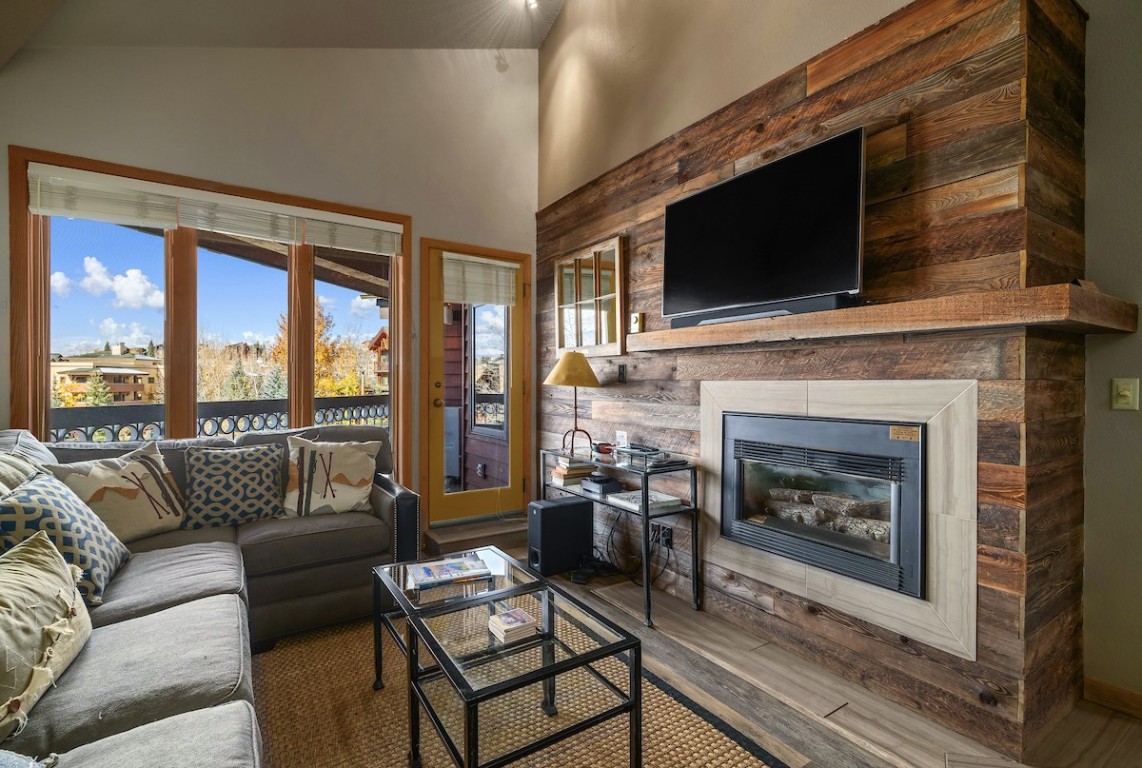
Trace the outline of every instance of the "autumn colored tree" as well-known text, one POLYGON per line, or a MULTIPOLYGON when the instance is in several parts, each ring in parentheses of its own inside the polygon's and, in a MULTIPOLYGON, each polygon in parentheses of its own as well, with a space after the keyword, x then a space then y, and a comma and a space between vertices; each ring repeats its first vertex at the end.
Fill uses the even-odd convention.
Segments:
MULTIPOLYGON (((328 312, 319 305, 315 307, 314 348, 314 367, 315 397, 345 396, 362 394, 360 370, 361 360, 368 364, 368 356, 350 338, 338 338, 333 335, 334 321, 328 312)), ((288 321, 285 315, 279 315, 278 332, 270 348, 270 356, 274 365, 283 370, 288 369, 288 321)))

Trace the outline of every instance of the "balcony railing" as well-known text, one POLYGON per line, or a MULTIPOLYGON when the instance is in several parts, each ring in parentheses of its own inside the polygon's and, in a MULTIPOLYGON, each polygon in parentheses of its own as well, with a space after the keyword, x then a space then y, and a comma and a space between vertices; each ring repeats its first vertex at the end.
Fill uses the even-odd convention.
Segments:
MULTIPOLYGON (((165 437, 165 407, 161 404, 141 404, 55 408, 50 410, 50 439, 54 442, 77 441, 115 442, 121 441, 156 440, 165 437)), ((234 437, 244 433, 288 428, 288 401, 281 399, 208 402, 198 403, 198 436, 234 437)), ((315 424, 344 424, 373 425, 388 428, 390 424, 390 399, 388 394, 319 398, 315 400, 315 424)))

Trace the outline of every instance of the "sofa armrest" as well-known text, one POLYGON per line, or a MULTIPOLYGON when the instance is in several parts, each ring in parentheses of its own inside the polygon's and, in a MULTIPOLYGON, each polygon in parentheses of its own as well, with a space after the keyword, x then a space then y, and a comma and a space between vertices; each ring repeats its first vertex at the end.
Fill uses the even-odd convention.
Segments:
POLYGON ((419 495, 397 483, 389 476, 377 473, 374 478, 374 485, 372 492, 375 512, 391 526, 393 540, 393 552, 394 562, 410 561, 420 559, 420 499, 419 495))

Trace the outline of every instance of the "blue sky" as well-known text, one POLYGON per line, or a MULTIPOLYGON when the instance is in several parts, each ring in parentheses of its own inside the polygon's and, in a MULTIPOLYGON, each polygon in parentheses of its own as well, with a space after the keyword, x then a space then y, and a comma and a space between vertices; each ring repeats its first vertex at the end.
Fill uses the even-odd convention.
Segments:
MULTIPOLYGON (((70 354, 102 349, 104 343, 122 341, 133 346, 145 346, 150 339, 162 344, 164 315, 164 255, 162 238, 111 224, 54 217, 51 232, 51 351, 70 354)), ((284 271, 200 249, 198 284, 199 334, 228 343, 239 341, 270 341, 277 333, 278 317, 287 310, 287 277, 284 271)), ((320 282, 315 289, 319 301, 334 318, 334 336, 350 335, 358 339, 372 338, 380 326, 375 305, 359 299, 359 292, 320 282)))

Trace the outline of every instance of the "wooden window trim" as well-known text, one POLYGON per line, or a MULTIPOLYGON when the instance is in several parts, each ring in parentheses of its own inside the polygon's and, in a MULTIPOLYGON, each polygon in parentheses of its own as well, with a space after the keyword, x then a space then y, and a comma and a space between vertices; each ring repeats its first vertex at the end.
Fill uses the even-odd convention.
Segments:
MULTIPOLYGON (((49 379, 50 308, 49 259, 47 218, 29 214, 27 174, 30 163, 40 163, 96 172, 388 222, 403 226, 401 253, 392 258, 392 294, 390 367, 394 372, 390 404, 396 480, 406 484, 412 480, 412 298, 411 263, 412 229, 412 216, 212 181, 20 146, 9 145, 10 296, 10 426, 28 429, 41 439, 48 439, 50 387, 33 385, 49 379)), ((173 417, 180 430, 197 427, 197 418, 188 426, 185 402, 177 415, 168 410, 168 421, 173 417)), ((189 311, 184 302, 175 305, 181 318, 189 311)), ((307 378, 312 389, 312 355, 307 378)), ((306 422, 312 419, 312 400, 306 422)), ((172 316, 168 305, 168 323, 172 316)))
POLYGON ((312 245, 293 245, 288 250, 288 294, 289 298, 287 327, 288 361, 288 403, 289 423, 292 428, 312 425, 314 420, 315 371, 314 366, 315 341, 313 332, 315 304, 314 285, 314 250, 312 245))
POLYGON ((164 358, 166 433, 169 438, 191 438, 197 436, 197 239, 197 233, 194 229, 180 228, 165 233, 165 282, 166 296, 164 338, 166 352, 164 358), (170 364, 174 360, 184 361, 176 368, 170 364))
POLYGON ((626 236, 617 236, 597 243, 559 259, 555 263, 555 296, 557 353, 572 350, 578 351, 589 357, 624 355, 627 325, 625 311, 625 276, 626 236), (563 312, 570 311, 579 312, 580 308, 589 303, 595 318, 594 326, 598 335, 602 320, 602 311, 600 254, 614 249, 615 261, 614 290, 604 296, 614 296, 616 320, 616 338, 613 342, 598 344, 582 344, 582 319, 578 316, 576 323, 576 339, 568 341, 564 336, 563 312), (594 271, 592 299, 582 299, 579 295, 581 280, 582 261, 591 256, 594 271), (569 302, 563 292, 561 269, 566 264, 574 264, 575 301, 569 302))

